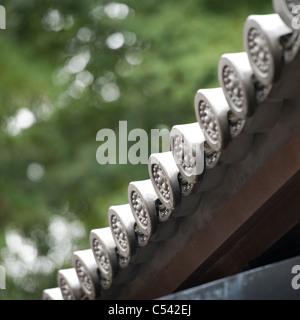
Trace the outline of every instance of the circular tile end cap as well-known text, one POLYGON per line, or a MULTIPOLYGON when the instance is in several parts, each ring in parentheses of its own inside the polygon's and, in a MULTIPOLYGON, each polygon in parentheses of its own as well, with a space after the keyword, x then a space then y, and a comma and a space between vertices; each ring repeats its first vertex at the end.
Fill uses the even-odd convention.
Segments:
POLYGON ((136 251, 137 245, 136 241, 134 228, 136 223, 134 218, 129 204, 113 206, 109 207, 108 215, 109 225, 111 229, 112 234, 119 253, 122 257, 128 258, 134 255, 136 251))
POLYGON ((116 245, 114 239, 112 235, 110 227, 105 227, 107 228, 95 229, 91 230, 90 235, 90 245, 92 249, 94 256, 98 266, 101 273, 101 276, 107 280, 112 281, 112 280, 118 269, 118 262, 116 252, 115 253, 116 245))
POLYGON ((128 200, 134 217, 138 227, 142 233, 148 237, 151 237, 152 234, 156 232, 158 224, 157 214, 156 207, 155 203, 158 198, 150 179, 147 180, 131 182, 128 187, 128 200))
POLYGON ((240 52, 242 53, 225 54, 220 58, 218 71, 219 81, 222 87, 232 113, 238 118, 243 120, 253 115, 256 105, 256 100, 255 87, 253 81, 253 70, 246 52, 240 52))
POLYGON ((91 249, 76 251, 73 254, 73 264, 75 269, 83 291, 91 300, 95 299, 101 295, 101 288, 100 281, 99 270, 94 257, 93 253, 91 249))
POLYGON ((157 195, 163 205, 168 209, 172 210, 178 206, 181 200, 180 184, 178 178, 179 174, 179 170, 176 164, 171 151, 169 152, 151 154, 149 158, 148 169, 150 178, 157 195))
POLYGON ((283 66, 283 49, 280 43, 281 37, 291 34, 292 30, 286 26, 277 13, 268 15, 252 15, 247 18, 244 29, 244 43, 247 54, 257 80, 266 86, 272 85, 274 83, 279 79, 283 66))
POLYGON ((278 13, 285 24, 289 27, 297 31, 299 31, 300 27, 299 18, 298 19, 297 20, 297 15, 299 17, 300 9, 300 1, 298 0, 273 0, 273 6, 274 10, 278 13))
POLYGON ((206 139, 207 144, 215 151, 220 151, 226 148, 230 141, 230 136, 228 118, 228 114, 230 110, 228 103, 223 92, 222 88, 218 88, 214 89, 202 89, 197 91, 195 98, 195 112, 197 120, 201 128, 206 139))
POLYGON ((203 132, 200 127, 199 122, 190 124, 173 126, 170 134, 171 148, 173 156, 175 160, 177 166, 183 178, 189 183, 194 184, 198 182, 204 170, 204 148, 205 138, 203 132))

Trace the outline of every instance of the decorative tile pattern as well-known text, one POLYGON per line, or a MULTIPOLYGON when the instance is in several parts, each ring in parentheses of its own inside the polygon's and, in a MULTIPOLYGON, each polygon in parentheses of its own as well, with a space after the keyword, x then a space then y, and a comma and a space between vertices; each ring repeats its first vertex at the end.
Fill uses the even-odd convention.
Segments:
POLYGON ((93 284, 90 276, 84 265, 79 261, 81 260, 76 260, 75 264, 75 268, 77 272, 78 277, 84 290, 90 294, 91 293, 92 293, 93 284))
POLYGON ((159 192, 163 198, 167 201, 169 201, 171 197, 170 190, 170 186, 167 180, 163 171, 159 165, 158 164, 154 164, 152 167, 152 174, 154 182, 159 192))
POLYGON ((126 231, 123 225, 120 220, 116 215, 112 215, 111 217, 111 221, 112 231, 114 234, 117 242, 120 247, 124 250, 126 250, 128 247, 128 242, 126 234, 126 231))
POLYGON ((139 221, 144 228, 147 228, 149 224, 149 219, 150 221, 149 215, 143 202, 141 198, 138 194, 137 192, 133 191, 131 195, 131 200, 132 206, 134 210, 139 221))
POLYGON ((101 243, 97 238, 94 238, 93 241, 92 246, 93 244, 93 250, 95 254, 96 258, 100 265, 101 272, 102 272, 108 275, 111 270, 111 267, 108 255, 105 250, 104 246, 101 243))
POLYGON ((250 55, 252 60, 259 71, 262 75, 266 76, 270 73, 272 63, 271 58, 271 53, 268 47, 267 41, 258 28, 252 28, 249 30, 248 37, 248 43, 250 55))
POLYGON ((60 285, 62 295, 64 300, 75 300, 75 299, 68 284, 67 283, 64 278, 61 278, 60 281, 59 285, 60 285))
POLYGON ((210 105, 204 101, 200 101, 199 106, 199 110, 200 120, 203 128, 205 132, 208 136, 213 142, 217 142, 219 138, 219 132, 216 115, 214 113, 210 105))
POLYGON ((196 165, 196 161, 191 152, 184 142, 183 138, 178 135, 174 137, 174 156, 177 163, 180 164, 184 171, 188 174, 192 174, 193 170, 194 169, 196 165))
POLYGON ((222 77, 223 75, 223 80, 225 88, 231 101, 230 100, 232 107, 233 107, 239 111, 241 111, 244 105, 245 101, 244 93, 242 87, 241 82, 237 74, 232 67, 228 66, 224 66, 222 77))

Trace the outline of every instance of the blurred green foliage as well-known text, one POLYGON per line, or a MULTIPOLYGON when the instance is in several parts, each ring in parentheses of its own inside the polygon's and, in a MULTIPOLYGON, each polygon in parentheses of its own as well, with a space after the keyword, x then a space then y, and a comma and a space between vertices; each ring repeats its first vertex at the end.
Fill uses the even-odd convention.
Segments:
POLYGON ((1 262, 7 269, 7 289, 0 292, 1 299, 41 299, 43 289, 57 286, 56 279, 57 268, 72 266, 69 258, 56 265, 51 255, 47 256, 56 240, 51 242, 51 227, 66 229, 62 224, 53 224, 53 217, 63 217, 67 225, 79 221, 83 222, 86 233, 72 239, 78 242, 68 250, 88 248, 89 229, 107 226, 107 211, 110 205, 127 203, 127 187, 129 182, 148 178, 147 165, 99 165, 96 160, 96 151, 100 144, 96 139, 97 132, 104 127, 118 131, 119 120, 128 120, 128 130, 141 127, 148 132, 153 128, 164 126, 170 129, 173 125, 195 121, 193 102, 197 89, 219 86, 217 78, 217 65, 222 54, 243 51, 243 26, 248 14, 273 13, 271 1, 236 1, 206 0, 186 1, 180 0, 148 1, 126 0, 123 7, 109 1, 59 0, 10 0, 1 2, 6 7, 7 30, 0 30, 0 130, 0 234, 1 262), (27 246, 33 252, 35 257, 47 257, 48 268, 32 269, 15 276, 30 257, 23 257, 19 251, 27 246), (17 131, 15 121, 20 110, 30 110, 34 116, 33 124, 29 128, 17 131), (14 260, 19 263, 19 269, 14 270, 14 260))

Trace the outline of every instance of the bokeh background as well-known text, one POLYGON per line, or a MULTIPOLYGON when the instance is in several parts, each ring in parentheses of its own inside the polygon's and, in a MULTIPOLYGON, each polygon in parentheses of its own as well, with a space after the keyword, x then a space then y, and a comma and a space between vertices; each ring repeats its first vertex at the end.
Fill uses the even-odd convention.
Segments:
POLYGON ((128 0, 121 2, 82 0, 11 0, 0 2, 6 7, 7 30, 0 30, 0 264, 6 268, 6 290, 0 290, 0 299, 42 299, 42 290, 57 286, 57 269, 72 267, 72 254, 75 250, 89 248, 89 230, 107 226, 107 213, 109 206, 127 203, 127 188, 130 181, 140 180, 149 178, 146 165, 99 165, 96 160, 96 152, 101 143, 96 141, 96 134, 100 129, 109 128, 118 132, 119 121, 128 120, 128 129, 141 128, 150 133, 151 129, 170 128, 176 124, 195 122, 193 102, 197 89, 219 86, 217 78, 217 65, 222 54, 243 51, 243 26, 248 14, 273 13, 271 0, 240 0, 236 1, 210 0, 185 1, 181 0, 128 0))

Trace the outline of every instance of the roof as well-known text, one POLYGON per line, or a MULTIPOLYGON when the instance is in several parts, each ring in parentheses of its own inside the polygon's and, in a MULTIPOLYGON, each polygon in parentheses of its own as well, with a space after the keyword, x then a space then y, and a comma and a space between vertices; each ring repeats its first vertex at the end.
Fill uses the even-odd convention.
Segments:
MULTIPOLYGON (((152 154, 149 159, 149 180, 130 182, 128 189, 128 203, 120 206, 110 206, 108 214, 109 227, 90 231, 90 248, 74 252, 72 268, 58 271, 58 288, 44 289, 43 299, 153 299, 169 294, 194 280, 205 282, 209 279, 209 273, 225 261, 234 274, 236 262, 230 264, 230 256, 225 253, 237 254, 236 243, 241 243, 247 247, 247 242, 243 242, 242 231, 251 234, 250 240, 262 239, 266 224, 262 223, 266 210, 260 210, 276 193, 283 192, 283 187, 289 182, 292 186, 299 172, 300 156, 294 145, 300 142, 300 115, 299 100, 300 54, 300 33, 292 23, 294 16, 291 12, 291 1, 273 0, 275 13, 267 15, 250 15, 246 21, 244 29, 244 42, 245 52, 224 54, 220 59, 218 69, 220 88, 200 89, 195 95, 195 122, 190 124, 174 125, 170 136, 171 152, 152 154)), ((273 231, 270 223, 269 237, 274 242, 282 233, 273 231)), ((245 258, 239 256, 234 258, 246 262, 245 258)))

